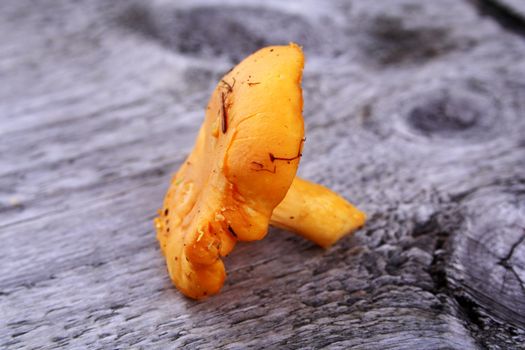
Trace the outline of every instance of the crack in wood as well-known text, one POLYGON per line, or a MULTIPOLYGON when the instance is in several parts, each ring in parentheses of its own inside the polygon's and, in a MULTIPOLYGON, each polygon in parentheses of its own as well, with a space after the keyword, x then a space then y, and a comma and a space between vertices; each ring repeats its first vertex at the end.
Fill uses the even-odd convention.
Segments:
POLYGON ((508 6, 500 1, 496 0, 469 0, 474 3, 482 14, 491 18, 502 27, 507 30, 525 37, 525 18, 508 6))

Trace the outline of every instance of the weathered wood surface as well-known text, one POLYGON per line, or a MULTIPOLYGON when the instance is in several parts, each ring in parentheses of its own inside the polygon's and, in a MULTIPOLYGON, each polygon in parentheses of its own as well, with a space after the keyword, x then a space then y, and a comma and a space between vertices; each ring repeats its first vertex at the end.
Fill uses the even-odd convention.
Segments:
POLYGON ((525 50, 522 3, 518 0, 487 1, 429 0, 267 2, 264 6, 242 1, 21 1, 0 1, 0 349, 43 348, 249 348, 456 349, 518 349, 525 343, 525 50), (307 56, 304 87, 307 140, 300 174, 335 189, 367 211, 370 218, 366 228, 326 252, 284 231, 272 229, 265 241, 239 245, 227 262, 229 277, 221 294, 200 303, 185 299, 170 284, 151 224, 171 175, 191 148, 208 96, 217 78, 241 57, 263 45, 294 40, 304 45, 307 56))

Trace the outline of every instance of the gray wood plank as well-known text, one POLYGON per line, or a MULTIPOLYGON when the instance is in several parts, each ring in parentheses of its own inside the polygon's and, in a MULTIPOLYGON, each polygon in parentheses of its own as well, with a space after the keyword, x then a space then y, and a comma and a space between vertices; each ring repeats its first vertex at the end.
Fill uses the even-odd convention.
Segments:
MULTIPOLYGON (((482 12, 478 1, 300 1, 280 2, 212 1, 24 1, 0 2, 0 255, 0 347, 8 349, 97 348, 227 348, 456 349, 518 349, 525 343, 525 46, 519 22, 510 29, 500 17, 482 12), (299 174, 337 190, 370 214, 366 228, 325 251, 289 233, 272 228, 264 241, 239 245, 226 260, 228 277, 222 293, 199 303, 183 298, 170 283, 151 223, 172 175, 190 150, 214 82, 238 60, 260 46, 291 41, 302 43, 308 60, 303 81, 307 140, 299 174)), ((519 10, 518 2, 501 1, 519 10)))

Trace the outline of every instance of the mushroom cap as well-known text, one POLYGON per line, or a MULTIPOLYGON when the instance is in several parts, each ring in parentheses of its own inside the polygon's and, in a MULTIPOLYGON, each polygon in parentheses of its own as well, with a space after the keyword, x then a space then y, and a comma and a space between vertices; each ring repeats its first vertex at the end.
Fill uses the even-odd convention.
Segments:
POLYGON ((301 82, 304 57, 300 47, 294 44, 266 47, 249 56, 223 77, 213 92, 207 107, 204 123, 201 127, 193 150, 173 178, 155 224, 161 249, 165 256, 170 277, 179 290, 191 298, 199 299, 217 293, 223 285, 226 275, 222 257, 231 252, 237 240, 250 241, 262 239, 266 235, 272 211, 284 198, 295 176, 299 163, 304 134, 301 82))

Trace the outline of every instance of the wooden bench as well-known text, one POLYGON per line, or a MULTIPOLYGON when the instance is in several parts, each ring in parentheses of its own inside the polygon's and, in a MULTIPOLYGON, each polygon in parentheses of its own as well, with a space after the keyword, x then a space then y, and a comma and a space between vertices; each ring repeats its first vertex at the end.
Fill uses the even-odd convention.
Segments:
POLYGON ((0 349, 99 348, 204 348, 479 349, 517 349, 525 345, 525 9, 519 0, 483 1, 440 0, 299 2, 232 2, 227 6, 218 1, 19 1, 1 1, 0 5, 0 349), (221 294, 198 303, 183 297, 170 283, 156 240, 152 222, 172 175, 190 151, 210 93, 221 75, 244 56, 262 46, 293 41, 303 45, 308 60, 303 81, 307 138, 299 174, 336 190, 369 214, 366 227, 326 251, 289 233, 272 228, 264 241, 239 245, 226 262, 229 276, 221 294))

